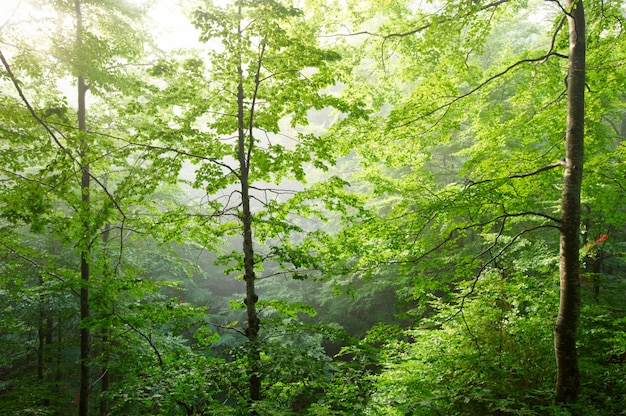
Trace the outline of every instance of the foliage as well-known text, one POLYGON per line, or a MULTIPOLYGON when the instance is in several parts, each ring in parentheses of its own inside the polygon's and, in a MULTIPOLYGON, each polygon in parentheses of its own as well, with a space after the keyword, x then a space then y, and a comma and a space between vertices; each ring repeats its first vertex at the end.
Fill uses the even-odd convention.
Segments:
POLYGON ((141 7, 122 1, 84 2, 84 47, 76 48, 73 1, 42 3, 38 32, 25 31, 23 8, 0 26, 0 48, 7 63, 0 72, 0 159, 0 414, 60 415, 76 411, 80 329, 88 328, 92 336, 92 413, 110 414, 425 415, 477 415, 620 414, 626 403, 625 265, 626 111, 624 104, 624 9, 620 1, 585 2, 588 24, 585 178, 583 183, 580 255, 583 304, 578 343, 583 388, 578 404, 567 409, 554 406, 553 319, 558 301, 559 223, 565 110, 567 35, 559 3, 530 1, 413 3, 402 1, 350 2, 249 0, 233 2, 194 2, 187 12, 203 43, 197 50, 157 51, 149 48, 150 37, 141 30, 141 7), (86 133, 75 127, 76 105, 64 86, 78 75, 86 76, 91 96, 86 133), (245 269, 243 195, 249 195, 254 296, 244 290, 245 269), (257 339, 249 338, 248 300, 252 298, 262 328, 257 339), (85 210, 79 175, 86 163, 91 171, 90 206, 85 210), (91 280, 81 283, 79 253, 91 250, 91 280), (92 314, 81 322, 78 293, 87 286, 92 314), (248 388, 252 371, 261 381, 262 397, 251 404, 248 388))

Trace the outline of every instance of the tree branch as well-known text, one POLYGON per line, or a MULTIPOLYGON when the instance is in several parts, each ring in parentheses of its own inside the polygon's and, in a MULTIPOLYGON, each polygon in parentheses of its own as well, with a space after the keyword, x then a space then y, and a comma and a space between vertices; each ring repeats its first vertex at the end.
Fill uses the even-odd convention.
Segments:
POLYGON ((152 150, 160 150, 172 152, 181 155, 190 157, 196 159, 208 161, 224 168, 237 177, 239 177, 239 173, 229 165, 220 161, 216 159, 200 155, 182 150, 167 146, 161 146, 138 143, 120 138, 117 139, 122 140, 129 144, 137 147, 141 147, 152 150))
MULTIPOLYGON (((41 125, 42 125, 47 132, 59 148, 73 160, 82 170, 82 165, 79 160, 75 158, 72 154, 61 142, 50 126, 37 115, 34 109, 24 94, 8 62, 5 58, 1 50, 0 51, 0 59, 17 91, 20 97, 26 106, 33 118, 41 125)), ((90 178, 94 180, 102 189, 115 207, 125 219, 125 214, 118 203, 101 181, 91 173, 89 173, 90 178)))
MULTIPOLYGON (((50 271, 45 267, 23 254, 22 254, 2 241, 0 241, 0 245, 4 246, 5 248, 18 257, 24 260, 37 268, 41 270, 42 273, 49 275, 53 277, 61 282, 65 283, 66 279, 59 275, 50 271)), ((79 292, 73 288, 69 289, 77 296, 79 296, 79 292)))
POLYGON ((514 69, 524 64, 542 62, 552 56, 556 56, 562 58, 566 58, 566 56, 556 52, 549 52, 539 57, 523 59, 512 64, 502 71, 491 76, 467 92, 462 94, 422 115, 400 124, 390 127, 390 129, 395 129, 405 127, 412 124, 441 110, 450 108, 452 105, 473 94, 495 80, 505 75, 514 69))
POLYGON ((510 178, 523 178, 535 175, 536 174, 549 170, 559 167, 565 166, 565 162, 563 159, 559 161, 549 165, 541 167, 529 172, 518 174, 511 174, 506 177, 510 178))
POLYGON ((155 353, 158 359, 159 366, 163 367, 163 360, 161 354, 152 340, 151 336, 146 335, 140 330, 126 320, 118 313, 114 313, 122 322, 139 335, 147 341, 155 353))

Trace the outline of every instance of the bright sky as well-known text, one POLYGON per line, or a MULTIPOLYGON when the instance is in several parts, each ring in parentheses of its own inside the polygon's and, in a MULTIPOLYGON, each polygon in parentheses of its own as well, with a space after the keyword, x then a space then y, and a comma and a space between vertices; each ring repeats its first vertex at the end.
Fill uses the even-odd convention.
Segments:
MULTIPOLYGON (((199 45, 197 31, 185 16, 178 0, 126 0, 130 3, 141 5, 151 4, 148 13, 148 20, 158 45, 165 50, 169 50, 181 47, 193 47, 199 45)), ((38 2, 35 0, 0 0, 0 29, 9 19, 13 22, 17 21, 26 22, 31 18, 43 17, 38 9, 32 6, 38 2)), ((36 31, 37 27, 26 29, 36 31)))
POLYGON ((194 47, 200 45, 198 38, 198 33, 188 19, 183 13, 179 1, 167 0, 156 0, 148 13, 149 18, 155 22, 156 26, 154 35, 158 45, 162 48, 168 50, 183 47, 194 47))

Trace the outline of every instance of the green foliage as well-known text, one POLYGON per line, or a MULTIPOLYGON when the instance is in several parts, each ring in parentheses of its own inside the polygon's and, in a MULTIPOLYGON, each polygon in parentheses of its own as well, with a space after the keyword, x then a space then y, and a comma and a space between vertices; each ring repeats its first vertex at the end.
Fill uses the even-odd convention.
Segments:
POLYGON ((581 231, 582 313, 578 346, 583 388, 579 404, 566 410, 553 406, 553 321, 558 299, 558 224, 564 127, 567 35, 557 3, 452 1, 421 5, 398 1, 347 2, 255 0, 204 3, 189 13, 204 45, 201 51, 151 52, 154 62, 144 63, 146 34, 139 30, 140 7, 122 1, 83 3, 83 46, 76 49, 73 2, 42 2, 37 34, 21 30, 22 9, 0 30, 0 43, 16 79, 0 70, 0 160, 0 414, 65 414, 76 405, 79 329, 88 327, 92 334, 92 412, 100 401, 110 404, 109 414, 332 415, 475 415, 620 414, 626 405, 624 311, 626 134, 623 7, 619 1, 588 1, 586 151, 581 231), (253 246, 261 332, 254 344, 247 343, 241 278, 242 179, 246 171, 252 209, 253 246), (80 74, 86 78, 93 98, 88 111, 89 132, 79 133, 74 125, 74 104, 63 85, 80 74), (263 398, 250 405, 246 391, 254 352, 258 354, 263 398), (77 174, 87 162, 91 168, 90 208, 86 211, 77 174), (78 295, 82 286, 90 288, 91 317, 80 322, 78 295), (78 253, 90 252, 91 281, 80 281, 78 253), (40 123, 17 94, 13 80, 21 88, 40 123), (242 86, 243 115, 239 115, 238 86, 242 86))
POLYGON ((482 277, 470 287, 464 283, 452 303, 435 299, 432 304, 436 312, 431 319, 423 321, 419 328, 406 331, 404 338, 388 341, 384 348, 387 363, 386 368, 376 380, 376 393, 372 400, 376 414, 540 414, 540 406, 550 404, 553 380, 548 369, 554 368, 550 343, 552 314, 551 308, 556 296, 556 288, 551 284, 545 285, 545 278, 525 275, 505 277, 495 270, 482 277))

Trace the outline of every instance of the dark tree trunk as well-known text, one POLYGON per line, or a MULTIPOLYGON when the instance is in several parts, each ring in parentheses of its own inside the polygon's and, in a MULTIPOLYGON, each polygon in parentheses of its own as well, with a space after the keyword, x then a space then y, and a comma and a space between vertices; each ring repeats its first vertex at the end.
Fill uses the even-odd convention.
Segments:
MULTIPOLYGON (((81 281, 80 292, 80 317, 81 321, 80 338, 80 385, 79 416, 89 416, 90 370, 90 330, 86 323, 90 315, 89 295, 90 265, 90 244, 89 240, 90 230, 89 218, 90 214, 90 167, 87 160, 86 123, 86 100, 87 86, 83 75, 78 75, 78 109, 77 114, 78 128, 81 139, 80 159, 81 165, 81 215, 84 240, 79 242, 80 250, 80 277, 81 281)), ((76 0, 75 4, 77 28, 76 45, 78 49, 82 48, 82 21, 81 2, 76 0)))
MULTIPOLYGON (((90 252, 88 246, 88 241, 82 241, 80 274, 81 278, 80 301, 80 319, 82 325, 80 331, 80 360, 81 364, 80 379, 80 416, 88 416, 88 411, 89 382, 90 340, 90 328, 85 324, 90 316, 89 294, 90 266, 90 252)), ((90 192, 89 164, 85 164, 82 169, 82 176, 81 185, 83 208, 83 215, 87 216, 89 210, 90 192)), ((79 90, 81 90, 80 85, 84 85, 84 80, 79 77, 79 90)), ((89 230, 86 217, 84 227, 86 232, 89 230)), ((83 96, 83 105, 84 103, 84 94, 83 96)))
POLYGON ((555 352, 557 365, 557 377, 555 401, 557 404, 576 403, 580 388, 580 379, 576 347, 577 331, 581 305, 579 249, 581 206, 580 198, 584 157, 584 104, 585 82, 585 18, 582 0, 568 0, 566 6, 570 12, 568 16, 570 46, 568 72, 568 110, 566 140, 566 156, 561 205, 560 240, 560 302, 559 311, 554 331, 555 352))
MULTIPOLYGON (((249 192, 250 188, 249 177, 252 149, 254 145, 253 130, 254 105, 251 106, 247 119, 245 111, 243 76, 244 77, 243 65, 240 58, 237 69, 239 80, 237 90, 237 105, 238 111, 237 115, 238 129, 238 159, 240 171, 240 179, 242 203, 241 221, 242 227, 244 266, 244 279, 246 286, 246 296, 245 300, 247 320, 247 327, 245 331, 248 342, 248 385, 249 403, 252 404, 257 401, 261 400, 260 352, 258 342, 258 336, 260 328, 260 323, 256 306, 258 299, 255 288, 254 254, 252 232, 252 218, 249 192)), ((243 30, 240 23, 238 30, 239 40, 243 40, 243 30)), ((258 415, 257 411, 250 409, 250 415, 258 415)), ((240 17, 242 12, 241 3, 238 9, 240 17)), ((253 95, 252 102, 256 99, 253 95)))
MULTIPOLYGON (((244 279, 246 286, 246 296, 245 300, 247 319, 247 327, 245 331, 248 342, 248 380, 249 400, 251 404, 261 399, 260 354, 258 343, 258 335, 260 328, 260 321, 257 314, 256 303, 258 299, 255 288, 254 254, 252 236, 252 218, 250 206, 249 184, 250 157, 253 144, 252 125, 248 132, 246 127, 242 63, 237 67, 239 78, 237 93, 237 100, 238 112, 237 116, 238 126, 238 158, 240 170, 240 179, 242 203, 242 210, 241 214, 244 262, 244 279)), ((242 39, 242 29, 240 25, 239 30, 239 39, 242 39)), ((250 415, 257 415, 257 411, 251 410, 250 415)), ((238 12, 241 16, 241 4, 238 12)), ((250 114, 251 121, 254 114, 250 114)))
MULTIPOLYGON (((256 303, 258 299, 255 289, 254 252, 252 238, 252 221, 249 192, 249 165, 246 141, 246 131, 244 127, 243 97, 244 98, 243 84, 240 82, 238 86, 238 133, 239 137, 238 148, 238 156, 239 160, 242 203, 241 219, 242 223, 244 266, 244 279, 246 286, 246 296, 245 301, 247 317, 247 327, 245 331, 249 346, 248 361, 249 399, 251 403, 261 399, 261 382, 259 374, 260 354, 257 342, 260 324, 256 308, 256 303)), ((249 137, 248 146, 252 146, 251 137, 249 137)))
MULTIPOLYGON (((43 325, 46 321, 45 298, 43 294, 40 294, 39 299, 39 311, 38 334, 37 362, 37 377, 40 383, 42 383, 44 379, 44 354, 45 342, 47 338, 46 333, 48 327, 43 325)), ((42 275, 39 278, 39 284, 43 291, 43 285, 44 283, 42 275)))
MULTIPOLYGON (((102 374, 101 378, 100 415, 105 416, 109 414, 109 401, 105 393, 109 390, 110 380, 109 366, 110 360, 110 350, 109 339, 111 332, 111 328, 108 326, 101 330, 101 339, 102 359, 103 361, 101 370, 102 374)), ((107 258, 102 276, 103 280, 109 278, 112 274, 109 266, 108 259, 109 255, 108 248, 110 237, 111 225, 107 222, 102 235, 102 239, 107 258)), ((111 305, 111 313, 115 312, 114 311, 113 305, 111 305)), ((107 182, 105 178, 104 186, 107 186, 107 182)))

